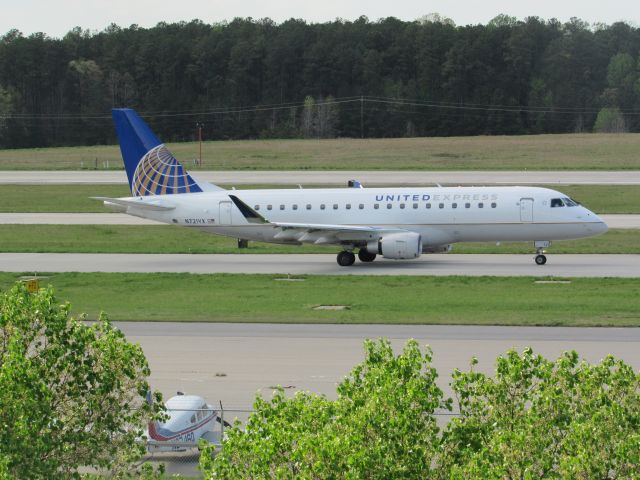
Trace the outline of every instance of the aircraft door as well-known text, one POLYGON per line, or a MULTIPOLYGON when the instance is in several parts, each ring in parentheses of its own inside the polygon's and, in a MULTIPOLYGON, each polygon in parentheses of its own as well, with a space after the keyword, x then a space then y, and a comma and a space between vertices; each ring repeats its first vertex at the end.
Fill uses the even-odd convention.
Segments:
POLYGON ((232 225, 232 201, 219 201, 219 225, 232 225))
POLYGON ((520 198, 520 216, 521 222, 533 222, 533 204, 534 200, 531 198, 520 198))

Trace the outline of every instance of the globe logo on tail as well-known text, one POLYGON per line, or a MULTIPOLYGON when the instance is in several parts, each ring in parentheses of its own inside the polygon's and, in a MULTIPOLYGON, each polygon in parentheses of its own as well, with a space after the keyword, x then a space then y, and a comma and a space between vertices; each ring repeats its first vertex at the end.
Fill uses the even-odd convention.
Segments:
POLYGON ((142 196, 202 192, 200 188, 183 167, 171 154, 164 144, 161 144, 148 151, 139 162, 134 173, 131 185, 132 192, 134 196, 142 196))

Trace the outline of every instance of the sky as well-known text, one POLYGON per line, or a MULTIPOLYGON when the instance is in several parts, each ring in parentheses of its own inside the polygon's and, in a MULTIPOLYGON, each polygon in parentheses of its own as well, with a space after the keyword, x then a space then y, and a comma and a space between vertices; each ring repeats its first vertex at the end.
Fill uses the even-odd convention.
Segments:
POLYGON ((436 13, 451 18, 458 25, 486 23, 501 12, 522 19, 528 16, 537 16, 545 19, 556 18, 562 22, 576 16, 587 22, 610 24, 617 21, 624 21, 635 26, 640 26, 640 1, 636 0, 527 0, 482 0, 325 0, 317 1, 293 0, 71 0, 0 0, 0 36, 15 28, 27 35, 36 32, 43 32, 52 37, 61 37, 72 28, 78 26, 84 30, 99 31, 113 23, 125 28, 133 23, 143 27, 151 27, 161 21, 169 23, 199 19, 207 23, 219 22, 237 17, 270 18, 279 23, 289 18, 301 18, 309 22, 325 22, 340 18, 351 21, 365 14, 372 21, 385 17, 393 16, 403 20, 414 20, 430 13, 436 13))

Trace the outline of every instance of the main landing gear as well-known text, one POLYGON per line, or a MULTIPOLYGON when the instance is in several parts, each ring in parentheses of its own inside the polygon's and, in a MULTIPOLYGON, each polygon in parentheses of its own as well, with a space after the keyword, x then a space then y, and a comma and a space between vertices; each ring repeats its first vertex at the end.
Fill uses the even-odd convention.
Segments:
MULTIPOLYGON (((354 264, 355 260, 355 254, 351 251, 345 251, 340 252, 337 256, 337 263, 341 266, 350 266, 354 264)), ((358 252, 358 256, 359 260, 366 263, 372 262, 376 259, 376 254, 368 252, 366 249, 362 248, 358 252)))
POLYGON ((355 256, 353 252, 349 251, 341 251, 337 256, 337 262, 339 265, 344 267, 353 265, 355 261, 355 256))
POLYGON ((541 266, 546 264, 547 260, 546 256, 544 255, 545 251, 544 248, 549 247, 551 243, 550 241, 534 241, 534 245, 536 249, 535 263, 541 266))
POLYGON ((376 254, 372 253, 365 249, 360 249, 358 253, 358 257, 360 261, 365 262, 372 262, 376 259, 376 254))

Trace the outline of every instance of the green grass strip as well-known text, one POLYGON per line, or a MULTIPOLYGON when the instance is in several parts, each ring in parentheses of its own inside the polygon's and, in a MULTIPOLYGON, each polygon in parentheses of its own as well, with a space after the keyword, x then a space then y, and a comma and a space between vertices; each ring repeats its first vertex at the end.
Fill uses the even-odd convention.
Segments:
MULTIPOLYGON (((537 283, 534 277, 508 277, 308 276, 300 277, 305 281, 277 281, 278 275, 238 275, 226 274, 204 275, 157 273, 148 274, 82 273, 52 273, 46 281, 55 287, 59 299, 71 301, 74 312, 86 312, 92 320, 101 311, 107 312, 112 320, 222 322, 433 324, 530 325, 599 326, 640 326, 640 313, 637 300, 640 296, 640 279, 604 278, 576 278, 567 283, 537 283), (313 310, 320 305, 345 305, 347 310, 313 310)), ((19 277, 19 273, 0 273, 0 288, 6 289, 19 277)))
MULTIPOLYGON (((0 252, 53 253, 179 253, 210 254, 331 253, 339 251, 337 246, 316 246, 312 245, 292 246, 253 242, 245 249, 238 249, 236 239, 205 233, 199 230, 169 225, 138 226, 108 225, 9 225, 0 225, 0 252)), ((610 230, 603 235, 586 239, 554 242, 548 253, 623 254, 640 254, 640 230, 610 230)), ((453 253, 534 253, 532 242, 507 243, 498 246, 492 243, 463 243, 454 245, 453 253)))
MULTIPOLYGON (((336 139, 318 140, 312 139, 217 141, 203 143, 203 165, 197 167, 193 160, 199 156, 198 142, 172 143, 167 146, 187 169, 232 170, 505 170, 637 170, 639 166, 637 153, 640 149, 640 133, 623 134, 572 134, 509 136, 436 137, 376 139, 336 139)), ((117 145, 106 146, 0 150, 0 170, 42 170, 123 169, 120 151, 117 145)))
MULTIPOLYGON (((41 213, 69 212, 83 213, 87 212, 106 213, 110 212, 98 201, 89 198, 99 196, 110 197, 121 197, 131 195, 126 184, 120 185, 0 185, 0 212, 41 213)), ((640 214, 640 186, 579 185, 554 185, 549 187, 562 192, 576 199, 595 212, 602 214, 640 214)), ((260 185, 246 185, 238 188, 244 189, 253 188, 286 188, 286 186, 260 185)), ((298 188, 293 185, 288 188, 298 188)))

